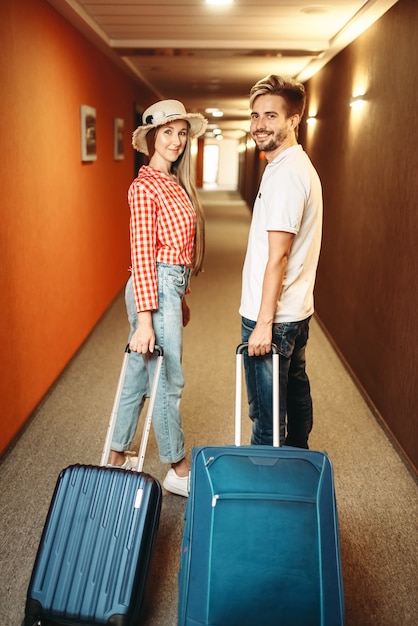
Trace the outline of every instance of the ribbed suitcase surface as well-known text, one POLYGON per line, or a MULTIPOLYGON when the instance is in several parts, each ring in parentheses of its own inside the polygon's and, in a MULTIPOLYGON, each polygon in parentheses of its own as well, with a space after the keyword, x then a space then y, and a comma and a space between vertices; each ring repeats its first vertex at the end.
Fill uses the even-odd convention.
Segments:
POLYGON ((324 452, 267 446, 226 446, 197 448, 193 452, 191 487, 186 512, 179 578, 179 626, 341 626, 344 622, 344 605, 338 523, 331 463, 324 452))
POLYGON ((111 623, 117 626, 130 626, 138 619, 143 600, 150 562, 161 510, 162 492, 158 482, 146 473, 94 466, 74 465, 63 470, 59 476, 40 543, 28 591, 25 625, 30 626, 43 618, 61 623, 94 625, 111 623))

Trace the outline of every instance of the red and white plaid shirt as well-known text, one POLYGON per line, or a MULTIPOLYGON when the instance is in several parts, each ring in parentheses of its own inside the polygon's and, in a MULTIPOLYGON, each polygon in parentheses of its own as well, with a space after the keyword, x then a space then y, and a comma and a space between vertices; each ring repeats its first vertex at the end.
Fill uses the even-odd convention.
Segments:
POLYGON ((169 176, 144 164, 140 169, 137 177, 132 183, 128 192, 128 201, 130 209, 130 234, 133 286, 136 305, 138 312, 158 309, 158 294, 156 262, 171 264, 190 266, 193 258, 196 218, 195 210, 185 190, 169 176))

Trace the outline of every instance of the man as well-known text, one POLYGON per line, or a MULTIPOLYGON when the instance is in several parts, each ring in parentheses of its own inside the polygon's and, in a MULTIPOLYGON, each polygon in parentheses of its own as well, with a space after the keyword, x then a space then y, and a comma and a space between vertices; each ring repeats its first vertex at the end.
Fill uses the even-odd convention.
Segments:
POLYGON ((305 368, 305 350, 308 338, 309 322, 314 311, 313 292, 320 250, 322 229, 322 192, 320 180, 310 160, 297 141, 297 131, 305 106, 305 91, 302 84, 272 74, 255 83, 250 93, 251 121, 250 132, 259 149, 265 153, 267 163, 255 201, 243 273, 240 313, 242 317, 242 341, 248 341, 248 354, 243 355, 250 417, 253 422, 251 444, 272 445, 272 366, 270 353, 272 342, 277 345, 280 355, 280 443, 308 449, 308 439, 313 423, 312 403, 309 380, 305 368))

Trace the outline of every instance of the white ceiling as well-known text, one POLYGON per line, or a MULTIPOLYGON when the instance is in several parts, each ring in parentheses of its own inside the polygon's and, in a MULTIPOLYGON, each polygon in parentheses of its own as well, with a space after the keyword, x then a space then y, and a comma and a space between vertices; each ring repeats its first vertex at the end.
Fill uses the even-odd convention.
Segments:
POLYGON ((385 13, 398 0, 236 0, 228 6, 210 6, 201 0, 47 0, 61 13, 111 57, 115 56, 155 93, 155 100, 176 98, 183 101, 187 109, 205 113, 205 108, 220 108, 224 113, 222 120, 216 120, 206 113, 210 121, 222 127, 224 131, 247 127, 249 90, 257 80, 271 73, 291 76, 303 82, 307 80, 385 13))

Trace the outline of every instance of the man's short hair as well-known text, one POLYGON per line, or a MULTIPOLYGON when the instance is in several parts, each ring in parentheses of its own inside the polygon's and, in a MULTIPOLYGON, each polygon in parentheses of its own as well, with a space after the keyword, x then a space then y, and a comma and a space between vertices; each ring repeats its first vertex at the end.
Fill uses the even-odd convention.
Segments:
POLYGON ((297 113, 301 119, 305 110, 306 96, 304 85, 292 79, 276 75, 268 75, 257 82, 250 90, 250 107, 252 107, 256 98, 262 95, 279 95, 284 99, 288 118, 297 113))

